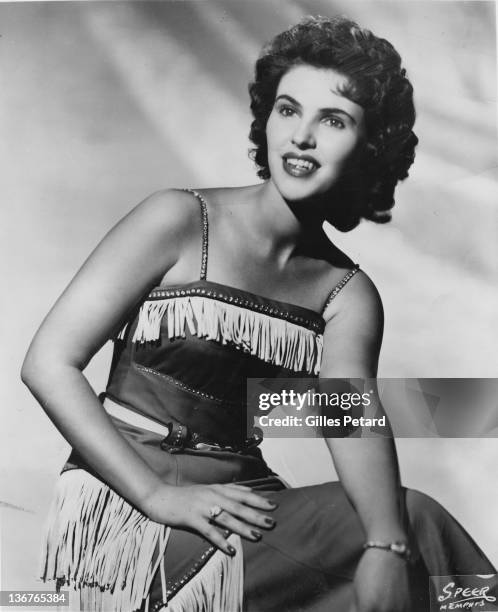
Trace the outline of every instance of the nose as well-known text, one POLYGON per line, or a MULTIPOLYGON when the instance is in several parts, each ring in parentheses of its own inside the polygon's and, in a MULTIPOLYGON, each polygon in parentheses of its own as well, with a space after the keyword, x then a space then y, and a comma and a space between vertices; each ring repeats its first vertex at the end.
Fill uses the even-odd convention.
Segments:
POLYGON ((302 119, 298 124, 292 135, 292 142, 297 148, 302 149, 316 148, 316 140, 313 129, 311 123, 302 119))

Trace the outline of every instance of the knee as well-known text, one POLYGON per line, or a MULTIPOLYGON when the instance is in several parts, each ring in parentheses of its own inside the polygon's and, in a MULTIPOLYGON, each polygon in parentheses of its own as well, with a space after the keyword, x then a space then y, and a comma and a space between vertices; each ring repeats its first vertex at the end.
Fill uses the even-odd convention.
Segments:
POLYGON ((417 490, 411 489, 405 489, 405 496, 406 511, 411 525, 416 527, 422 524, 426 526, 429 524, 439 524, 447 513, 441 505, 434 499, 430 496, 417 490))

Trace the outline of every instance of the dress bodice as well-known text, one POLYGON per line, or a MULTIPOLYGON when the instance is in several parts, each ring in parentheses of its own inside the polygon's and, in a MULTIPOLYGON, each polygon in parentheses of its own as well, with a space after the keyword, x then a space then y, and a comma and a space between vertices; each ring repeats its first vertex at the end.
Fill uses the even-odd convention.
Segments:
POLYGON ((201 279, 181 286, 156 288, 150 292, 120 334, 116 342, 112 366, 106 393, 113 400, 162 423, 175 421, 217 443, 239 442, 246 438, 246 383, 248 378, 266 378, 302 376, 317 376, 319 369, 324 321, 320 314, 306 308, 262 297, 242 290, 201 279))

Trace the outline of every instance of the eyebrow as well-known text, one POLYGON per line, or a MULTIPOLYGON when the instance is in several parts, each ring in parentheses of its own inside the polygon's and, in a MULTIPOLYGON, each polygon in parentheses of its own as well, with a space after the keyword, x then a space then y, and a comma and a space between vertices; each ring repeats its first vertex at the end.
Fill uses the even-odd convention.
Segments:
MULTIPOLYGON (((320 109, 320 113, 326 113, 328 112, 337 114, 341 114, 347 117, 356 125, 357 123, 356 119, 346 111, 342 109, 334 107, 329 108, 324 108, 320 109)), ((301 104, 291 96, 287 94, 280 94, 275 100, 276 103, 279 100, 283 99, 287 100, 298 108, 302 108, 301 104)))

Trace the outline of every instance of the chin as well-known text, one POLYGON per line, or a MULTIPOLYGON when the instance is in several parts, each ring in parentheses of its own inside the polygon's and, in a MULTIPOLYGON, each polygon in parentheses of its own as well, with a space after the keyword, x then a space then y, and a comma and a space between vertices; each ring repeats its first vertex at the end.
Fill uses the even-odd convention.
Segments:
POLYGON ((272 177, 276 188, 283 198, 288 201, 293 201, 306 200, 314 198, 319 198, 332 190, 335 181, 324 184, 315 180, 311 177, 306 179, 283 176, 272 177))

